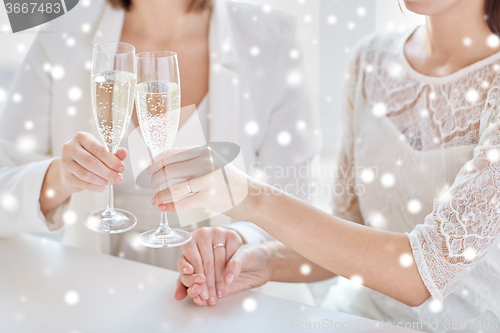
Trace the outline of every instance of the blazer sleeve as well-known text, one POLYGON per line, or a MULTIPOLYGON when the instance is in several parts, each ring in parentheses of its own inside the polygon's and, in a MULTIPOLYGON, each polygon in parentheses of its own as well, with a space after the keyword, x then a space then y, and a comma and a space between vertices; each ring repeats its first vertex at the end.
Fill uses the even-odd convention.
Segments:
MULTIPOLYGON (((322 189, 315 181, 315 168, 318 162, 318 155, 321 144, 321 134, 318 124, 318 111, 313 100, 309 87, 301 50, 297 38, 295 20, 288 26, 281 43, 277 46, 274 89, 271 90, 273 101, 264 140, 256 152, 257 158, 256 162, 251 166, 250 175, 275 187, 308 202, 312 202, 314 198, 313 194, 322 189)), ((230 227, 238 231, 250 243, 274 240, 274 238, 258 227, 248 222, 233 222, 230 227)))
POLYGON ((39 198, 43 181, 48 168, 54 159, 51 155, 50 146, 50 119, 51 87, 50 66, 51 60, 45 43, 43 34, 39 34, 34 41, 13 82, 8 99, 3 111, 0 115, 0 237, 5 237, 23 232, 49 232, 58 230, 63 226, 62 213, 69 203, 69 199, 57 208, 44 216, 40 209, 39 198))

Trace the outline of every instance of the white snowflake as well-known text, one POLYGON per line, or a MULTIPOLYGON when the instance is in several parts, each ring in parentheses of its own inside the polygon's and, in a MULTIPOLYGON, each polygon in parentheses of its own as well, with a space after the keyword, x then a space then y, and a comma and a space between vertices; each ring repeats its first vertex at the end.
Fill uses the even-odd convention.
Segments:
POLYGON ((336 23, 337 23, 337 17, 333 15, 331 15, 327 17, 327 20, 328 24, 333 25, 336 23))
POLYGON ((0 195, 0 203, 3 208, 8 211, 15 211, 18 209, 19 203, 16 197, 10 193, 7 192, 0 195))
POLYGON ((26 121, 24 124, 24 128, 29 131, 33 129, 34 127, 34 122, 30 120, 26 121))
POLYGON ((70 106, 69 108, 68 106, 67 113, 69 116, 73 116, 76 115, 77 111, 77 110, 74 106, 70 106))
POLYGON ((89 7, 91 5, 91 1, 89 0, 82 0, 81 4, 82 4, 83 7, 89 7))
POLYGON ((471 46, 472 44, 472 39, 468 37, 465 37, 463 40, 463 45, 467 47, 471 46))
POLYGON ((82 32, 87 33, 91 30, 91 25, 88 23, 83 23, 81 27, 82 32))
POLYGON ((293 87, 297 87, 301 85, 303 80, 301 72, 298 70, 293 70, 289 72, 287 76, 287 81, 288 85, 293 87))
POLYGON ((350 31, 351 30, 355 29, 356 26, 354 22, 350 21, 352 22, 348 22, 347 27, 350 31))
POLYGON ((388 188, 394 186, 395 182, 395 176, 391 173, 384 173, 381 178, 381 182, 383 186, 388 188))
POLYGON ((385 229, 387 225, 387 221, 385 217, 382 213, 378 212, 372 212, 368 217, 368 221, 369 225, 375 228, 381 229, 385 229))
POLYGON ((350 277, 350 281, 355 284, 355 285, 359 287, 363 285, 364 281, 363 277, 362 276, 358 274, 355 274, 350 277))
POLYGON ((31 136, 25 135, 27 136, 22 136, 18 139, 17 144, 17 146, 21 151, 26 152, 31 152, 36 148, 37 144, 36 140, 31 136))
POLYGON ((430 311, 434 313, 438 313, 442 311, 443 306, 442 302, 441 302, 437 300, 431 300, 429 303, 429 307, 430 311))
POLYGON ((367 11, 365 7, 358 7, 357 10, 357 15, 361 17, 364 17, 366 15, 367 11))
POLYGON ((247 298, 243 300, 242 306, 245 311, 250 313, 255 311, 257 307, 257 302, 255 299, 251 297, 247 297, 247 298))
POLYGON ((387 107, 385 103, 379 102, 374 105, 372 111, 374 116, 379 117, 385 116, 387 112, 387 107))
POLYGON ((373 171, 370 169, 366 169, 362 171, 360 177, 363 182, 367 183, 371 183, 375 179, 375 175, 373 171))
POLYGON ((292 139, 292 137, 290 133, 286 131, 281 131, 277 136, 277 140, 279 144, 283 146, 287 146, 291 143, 292 139))
POLYGON ((72 210, 67 210, 63 215, 63 220, 65 224, 69 224, 70 225, 76 223, 76 222, 78 218, 77 213, 72 210))
POLYGON ((271 13, 272 9, 272 6, 269 4, 264 4, 262 8, 263 12, 267 14, 271 13))
POLYGON ((42 69, 46 72, 50 72, 51 68, 52 67, 50 63, 44 63, 42 68, 44 68, 42 69))
POLYGON ((409 253, 405 253, 401 255, 399 259, 399 262, 401 266, 406 268, 411 266, 413 264, 414 260, 413 255, 409 253))
POLYGON ((22 98, 22 95, 19 93, 14 93, 12 96, 12 98, 13 102, 17 103, 21 102, 22 98))
POLYGON ((491 149, 487 151, 487 156, 489 160, 493 163, 496 163, 500 158, 500 153, 498 149, 491 149))
POLYGON ((258 56, 260 54, 260 50, 259 47, 255 46, 250 49, 250 54, 253 56, 258 56))
POLYGON ((388 69, 389 75, 394 78, 398 78, 401 77, 403 71, 403 67, 400 63, 394 62, 396 63, 391 64, 388 69))
POLYGON ((68 98, 73 101, 76 101, 80 99, 82 95, 82 92, 80 88, 76 87, 71 87, 68 91, 68 98))
POLYGON ((299 120, 296 125, 297 129, 301 131, 306 129, 307 125, 307 123, 305 121, 301 120, 299 120))
POLYGON ((26 46, 22 43, 20 43, 16 45, 16 48, 17 52, 22 53, 24 53, 26 50, 26 46))
POLYGON ((313 20, 312 19, 311 15, 305 15, 304 17, 304 21, 305 23, 309 23, 313 20))
POLYGON ((291 50, 289 54, 291 59, 298 59, 300 56, 300 52, 298 50, 294 49, 292 50, 291 50))
POLYGON ((253 121, 250 121, 245 124, 245 128, 244 128, 247 135, 252 136, 256 135, 259 131, 259 126, 257 122, 253 121))
POLYGON ((310 265, 308 264, 303 264, 302 266, 301 264, 300 271, 302 275, 308 275, 310 274, 312 270, 310 265))
POLYGON ((51 76, 54 80, 58 80, 64 77, 65 73, 64 68, 61 66, 57 65, 52 67, 50 73, 51 71, 51 76))
POLYGON ((72 290, 70 290, 65 293, 64 298, 65 302, 69 305, 72 306, 76 305, 79 301, 79 295, 76 291, 72 290))
POLYGON ((72 47, 76 44, 76 40, 72 37, 69 37, 66 41, 66 43, 68 47, 72 47))
POLYGON ((54 189, 47 189, 45 193, 45 195, 49 198, 53 198, 55 195, 56 194, 54 189))
POLYGON ((464 252, 464 256, 466 260, 471 261, 472 261, 476 258, 477 254, 477 253, 476 249, 472 247, 468 247, 464 252))
POLYGON ((412 199, 408 201, 407 206, 408 211, 413 214, 416 214, 420 212, 422 207, 420 201, 416 199, 412 199))
POLYGON ((473 89, 469 89, 466 94, 466 98, 470 103, 474 103, 478 101, 479 99, 479 94, 477 90, 473 89))
POLYGON ((84 64, 85 69, 87 70, 91 70, 92 66, 92 62, 90 61, 86 61, 84 64))
POLYGON ((487 45, 492 48, 498 48, 500 45, 500 41, 499 37, 495 34, 490 34, 487 39, 487 45))

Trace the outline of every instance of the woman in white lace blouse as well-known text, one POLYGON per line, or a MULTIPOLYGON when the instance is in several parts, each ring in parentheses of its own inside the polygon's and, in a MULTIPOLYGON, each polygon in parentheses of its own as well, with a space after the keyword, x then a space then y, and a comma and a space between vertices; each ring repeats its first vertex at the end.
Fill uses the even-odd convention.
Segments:
MULTIPOLYGON (((193 242, 185 246, 177 267, 183 273, 175 296, 179 299, 189 295, 199 306, 207 303, 200 293, 205 284, 193 284, 197 274, 202 274, 224 295, 260 285, 268 281, 307 282, 322 280, 336 274, 363 283, 363 288, 342 281, 332 288, 325 305, 371 318, 396 322, 422 321, 423 329, 434 332, 481 331, 500 331, 500 249, 496 244, 500 229, 500 47, 497 35, 500 31, 500 0, 405 0, 407 7, 414 12, 427 15, 427 25, 408 32, 373 36, 361 42, 354 55, 347 81, 344 133, 338 183, 345 190, 334 199, 334 216, 321 212, 285 194, 268 196, 270 186, 248 178, 241 182, 243 188, 248 181, 250 193, 245 201, 225 213, 233 217, 253 221, 283 243, 273 242, 239 247, 241 240, 217 229, 203 229, 195 233, 193 242), (214 270, 208 269, 213 262, 218 263, 214 270), (365 189, 357 193, 358 185, 365 189), (366 172, 352 173, 364 168, 366 172)), ((154 200, 161 210, 169 211, 202 206, 223 211, 216 194, 220 190, 209 175, 190 180, 190 186, 181 183, 157 194, 154 200), (192 190, 195 194, 172 204, 163 202, 188 194, 192 190)), ((160 163, 151 167, 150 172, 162 172, 160 163)), ((177 166, 189 169, 190 162, 186 161, 177 166)))

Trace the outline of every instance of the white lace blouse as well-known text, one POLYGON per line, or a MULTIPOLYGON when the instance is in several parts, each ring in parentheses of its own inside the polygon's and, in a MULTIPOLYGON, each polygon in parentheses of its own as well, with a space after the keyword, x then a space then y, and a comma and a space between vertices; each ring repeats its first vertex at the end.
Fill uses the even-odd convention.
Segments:
MULTIPOLYGON (((343 142, 339 162, 338 182, 345 190, 334 195, 334 215, 353 221, 388 230, 407 233, 419 272, 433 299, 417 309, 411 309, 366 288, 357 291, 366 295, 353 297, 365 301, 362 306, 351 305, 351 310, 357 307, 363 315, 373 315, 376 319, 401 320, 412 318, 425 322, 435 318, 442 319, 438 329, 426 327, 431 331, 446 332, 444 320, 456 319, 470 323, 487 318, 494 320, 500 318, 500 244, 495 246, 500 230, 500 52, 446 77, 429 77, 416 72, 407 61, 404 52, 404 44, 414 30, 401 34, 394 33, 372 36, 361 43, 352 61, 347 81, 343 142)), ((331 295, 326 302, 327 306, 337 302, 331 295)), ((465 324, 467 331, 475 331, 465 324)))

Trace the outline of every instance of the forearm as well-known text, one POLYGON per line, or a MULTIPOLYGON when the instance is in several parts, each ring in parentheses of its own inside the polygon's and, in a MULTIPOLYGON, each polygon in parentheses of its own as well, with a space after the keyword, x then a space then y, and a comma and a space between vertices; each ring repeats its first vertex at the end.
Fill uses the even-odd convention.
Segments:
POLYGON ((305 258, 285 245, 278 241, 272 241, 261 244, 268 251, 270 276, 272 282, 273 281, 295 283, 306 283, 322 281, 335 276, 332 272, 324 268, 305 258))
POLYGON ((41 188, 40 199, 39 199, 41 210, 44 215, 57 207, 65 201, 74 192, 65 186, 64 186, 61 180, 61 170, 60 159, 57 159, 52 162, 47 171, 41 188))
POLYGON ((251 190, 249 198, 251 209, 241 210, 245 218, 253 222, 296 252, 329 271, 347 278, 357 275, 362 277, 364 285, 376 290, 407 304, 415 306, 420 304, 430 296, 414 263, 402 266, 400 262, 401 256, 412 252, 407 236, 403 234, 390 232, 371 228, 337 218, 304 203, 284 193, 278 195, 265 193, 274 193, 264 184, 251 184, 251 190))

